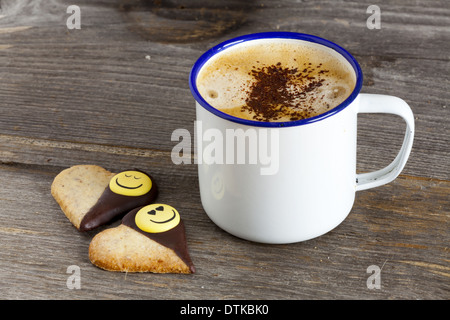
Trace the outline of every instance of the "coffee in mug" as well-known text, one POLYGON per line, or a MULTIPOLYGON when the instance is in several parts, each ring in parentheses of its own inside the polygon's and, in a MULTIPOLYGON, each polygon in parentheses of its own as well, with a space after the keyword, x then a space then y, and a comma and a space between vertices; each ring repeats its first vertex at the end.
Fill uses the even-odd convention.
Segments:
POLYGON ((278 122, 299 120, 316 116, 332 109, 348 98, 355 86, 356 78, 351 65, 343 58, 326 47, 305 41, 293 41, 289 39, 268 39, 251 42, 230 48, 219 53, 209 60, 202 68, 197 78, 197 86, 200 93, 210 105, 227 114, 249 120, 278 122))

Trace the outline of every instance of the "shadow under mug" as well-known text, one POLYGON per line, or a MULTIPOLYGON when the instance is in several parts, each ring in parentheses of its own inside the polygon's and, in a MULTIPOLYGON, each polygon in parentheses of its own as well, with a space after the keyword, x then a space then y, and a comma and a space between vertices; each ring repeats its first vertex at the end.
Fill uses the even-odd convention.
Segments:
POLYGON ((267 32, 242 36, 223 42, 204 53, 193 66, 189 80, 191 91, 196 101, 196 147, 200 195, 203 208, 212 221, 222 229, 238 237, 256 242, 278 244, 304 241, 324 234, 338 226, 349 214, 353 205, 356 191, 377 187, 395 179, 403 169, 411 151, 414 134, 414 119, 412 111, 404 100, 391 96, 360 93, 362 85, 362 74, 359 64, 345 49, 330 41, 311 35, 287 32, 267 32), (336 107, 320 115, 306 119, 286 122, 264 122, 241 119, 222 112, 210 105, 199 93, 196 83, 197 77, 203 65, 212 57, 231 47, 255 40, 284 39, 309 42, 320 45, 347 60, 355 72, 356 82, 354 90, 346 100, 336 107), (381 170, 360 174, 356 173, 357 113, 389 113, 402 117, 406 123, 406 131, 402 147, 393 162, 381 170), (245 147, 245 161, 223 161, 236 156, 227 154, 238 152, 236 139, 243 137, 248 143, 245 147), (232 137, 231 148, 225 147, 225 142, 211 146, 218 139, 232 137), (254 152, 266 157, 265 161, 248 161, 254 152), (218 146, 223 147, 222 161, 213 155, 219 151, 218 146), (262 139, 267 146, 266 155, 261 152, 263 146, 262 139), (272 164, 266 161, 270 153, 272 164), (260 140, 251 141, 255 137, 260 140))

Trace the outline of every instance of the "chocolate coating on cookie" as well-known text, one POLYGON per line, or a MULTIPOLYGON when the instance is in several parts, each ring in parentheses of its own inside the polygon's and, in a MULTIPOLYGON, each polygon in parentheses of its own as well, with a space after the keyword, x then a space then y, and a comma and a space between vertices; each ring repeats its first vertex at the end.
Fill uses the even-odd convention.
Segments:
MULTIPOLYGON (((124 171, 125 172, 138 172, 143 175, 151 181, 149 190, 145 194, 139 195, 125 195, 114 192, 110 189, 110 184, 107 186, 95 205, 88 211, 81 221, 79 229, 81 231, 89 231, 117 219, 122 215, 135 208, 150 204, 156 197, 158 191, 156 185, 151 176, 144 172, 136 169, 124 171)), ((111 178, 111 181, 117 179, 117 176, 123 173, 123 172, 111 178)))

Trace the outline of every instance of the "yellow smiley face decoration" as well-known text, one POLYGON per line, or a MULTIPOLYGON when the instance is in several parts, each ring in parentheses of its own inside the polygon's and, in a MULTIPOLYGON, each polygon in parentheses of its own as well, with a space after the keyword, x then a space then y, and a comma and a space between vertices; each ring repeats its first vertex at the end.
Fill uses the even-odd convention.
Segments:
POLYGON ((180 216, 177 210, 169 205, 163 204, 152 204, 144 207, 139 210, 136 214, 135 218, 135 222, 138 228, 145 232, 152 233, 161 233, 169 230, 177 226, 180 222, 180 216))
POLYGON ((112 191, 117 194, 127 196, 141 196, 147 193, 151 190, 152 186, 152 182, 149 176, 142 172, 138 171, 123 171, 113 177, 110 181, 109 186, 112 191))

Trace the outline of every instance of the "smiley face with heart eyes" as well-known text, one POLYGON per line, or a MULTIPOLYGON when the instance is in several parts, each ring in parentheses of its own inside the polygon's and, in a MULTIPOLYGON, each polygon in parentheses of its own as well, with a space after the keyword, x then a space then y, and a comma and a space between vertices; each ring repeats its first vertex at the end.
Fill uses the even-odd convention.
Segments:
POLYGON ((136 213, 135 220, 136 226, 143 231, 150 233, 159 233, 167 231, 177 226, 180 222, 180 216, 177 210, 169 205, 163 204, 152 204, 146 206, 142 208, 136 213))
POLYGON ((152 186, 152 182, 149 176, 142 172, 138 171, 128 170, 130 171, 124 171, 114 176, 110 181, 109 186, 111 190, 115 193, 120 195, 131 196, 139 196, 143 195, 147 193, 151 190, 152 186))

